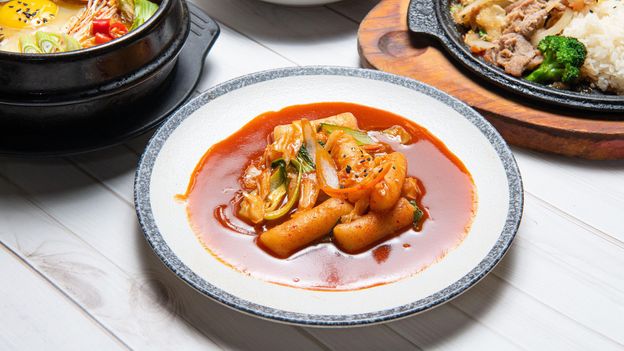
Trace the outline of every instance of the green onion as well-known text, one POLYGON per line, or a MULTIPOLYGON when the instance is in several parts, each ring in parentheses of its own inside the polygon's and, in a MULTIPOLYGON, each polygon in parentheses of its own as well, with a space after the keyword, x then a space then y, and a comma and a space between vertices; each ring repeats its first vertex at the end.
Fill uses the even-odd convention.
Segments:
POLYGON ((413 224, 416 228, 418 226, 424 215, 424 213, 422 209, 420 209, 416 201, 410 200, 410 204, 414 207, 413 220, 413 224))
POLYGON ((453 4, 450 8, 450 12, 453 13, 457 12, 465 7, 460 4, 453 4))
POLYGON ((273 161, 272 160, 271 167, 274 168, 282 166, 284 167, 286 166, 285 162, 283 158, 279 158, 273 161))
POLYGON ((65 51, 73 51, 82 49, 82 47, 78 40, 76 39, 72 36, 65 34, 62 35, 65 47, 65 51))
POLYGON ((63 51, 61 44, 61 37, 57 34, 46 32, 40 31, 35 32, 35 36, 38 46, 43 53, 52 53, 56 52, 63 51))
POLYGON ((283 160, 277 164, 277 168, 273 173, 270 178, 270 191, 265 202, 265 211, 274 211, 282 202, 287 192, 287 180, 284 161, 283 160))
POLYGON ((329 134, 335 131, 340 130, 349 135, 353 136, 356 141, 358 145, 374 144, 376 142, 365 132, 346 127, 329 124, 321 123, 321 129, 329 134))
POLYGON ((277 168, 271 176, 270 181, 270 192, 265 203, 265 210, 264 220, 271 220, 277 219, 287 214, 292 208, 298 200, 300 193, 302 178, 303 173, 307 173, 315 170, 315 165, 304 145, 299 150, 296 159, 291 160, 290 165, 296 169, 297 173, 296 185, 294 189, 293 194, 289 194, 288 202, 276 211, 276 207, 281 204, 286 194, 288 186, 285 161, 282 158, 274 160, 271 164, 271 168, 277 168))
POLYGON ((41 49, 38 46, 35 37, 32 35, 24 35, 19 38, 19 43, 20 51, 23 53, 42 53, 41 49))
POLYGON ((277 168, 270 178, 270 190, 272 191, 274 190, 286 182, 287 177, 286 179, 285 163, 282 159, 278 159, 271 164, 272 168, 277 168))
POLYGON ((297 174, 296 186, 294 188, 293 194, 289 194, 289 198, 287 203, 279 209, 272 211, 265 212, 264 219, 267 220, 272 220, 277 219, 287 214, 292 208, 298 200, 300 192, 303 171, 301 167, 301 163, 297 162, 293 162, 293 164, 297 169, 298 176, 297 174))
POLYGON ((155 4, 147 0, 135 0, 134 5, 134 17, 132 25, 130 31, 135 29, 141 25, 149 19, 158 9, 158 5, 155 4))
MULTIPOLYGON (((306 146, 301 146, 298 152, 296 159, 292 160, 291 162, 295 163, 295 162, 299 163, 303 173, 308 173, 314 170, 315 169, 315 165, 313 160, 312 160, 310 155, 305 147, 306 146)), ((298 168, 300 166, 294 165, 298 168)))

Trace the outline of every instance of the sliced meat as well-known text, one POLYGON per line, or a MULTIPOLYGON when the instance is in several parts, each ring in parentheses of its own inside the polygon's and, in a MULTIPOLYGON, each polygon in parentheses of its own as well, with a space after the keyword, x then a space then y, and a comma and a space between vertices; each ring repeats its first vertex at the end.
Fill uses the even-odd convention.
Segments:
POLYGON ((543 60, 540 52, 534 48, 530 42, 521 35, 516 33, 510 33, 502 35, 497 42, 497 47, 487 50, 484 58, 488 61, 504 68, 505 72, 516 77, 521 77, 523 72, 527 69, 531 69, 537 67, 543 60))
POLYGON ((538 29, 543 28, 545 24, 550 12, 554 10, 563 11, 566 7, 558 0, 520 0, 510 5, 505 9, 507 12, 507 21, 508 25, 503 31, 504 34, 509 33, 517 33, 527 38, 531 37, 538 29))

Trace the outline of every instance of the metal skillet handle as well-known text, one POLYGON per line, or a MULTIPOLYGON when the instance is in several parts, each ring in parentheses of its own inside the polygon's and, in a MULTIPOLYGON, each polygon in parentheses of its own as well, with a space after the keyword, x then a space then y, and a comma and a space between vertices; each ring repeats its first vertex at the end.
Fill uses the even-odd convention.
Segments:
POLYGON ((415 33, 423 33, 431 35, 444 42, 446 37, 441 26, 435 9, 437 0, 411 0, 408 11, 408 24, 411 31, 415 33))

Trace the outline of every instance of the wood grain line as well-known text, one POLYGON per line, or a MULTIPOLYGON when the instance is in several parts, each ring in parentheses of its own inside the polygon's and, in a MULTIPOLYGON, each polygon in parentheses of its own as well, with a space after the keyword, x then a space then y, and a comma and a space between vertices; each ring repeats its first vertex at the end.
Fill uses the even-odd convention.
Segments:
POLYGON ((54 289, 58 291, 63 297, 73 305, 89 320, 95 325, 99 327, 104 333, 108 335, 122 347, 128 350, 132 350, 132 348, 128 345, 117 335, 105 325, 96 318, 87 310, 76 301, 73 297, 69 295, 60 287, 34 266, 26 259, 6 245, 1 239, 0 244, 3 250, 12 256, 42 280, 54 289))
POLYGON ((588 223, 581 220, 549 202, 545 200, 539 196, 529 191, 525 190, 525 194, 532 197, 546 206, 566 220, 584 229, 598 237, 616 246, 621 249, 624 249, 624 242, 605 232, 595 227, 588 223))
MULTIPOLYGON (((97 253, 99 250, 86 241, 79 235, 63 223, 50 213, 42 206, 23 188, 4 175, 0 173, 0 178, 15 188, 19 192, 23 199, 27 201, 36 208, 58 227, 66 233, 74 237, 84 245, 97 253)), ((0 240, 3 247, 8 250, 16 256, 34 272, 44 279, 81 310, 85 313, 94 321, 99 325, 106 330, 124 345, 128 349, 133 349, 128 345, 117 335, 101 322, 75 299, 68 294, 65 290, 53 281, 46 275, 35 267, 26 259, 13 250, 0 240)), ((183 315, 179 315, 186 323, 216 345, 220 345, 207 334, 185 318, 183 315)), ((103 183, 95 178, 91 178, 96 180, 96 184, 100 184, 103 188, 112 192, 114 196, 121 200, 124 204, 129 204, 103 183)), ((114 261, 103 255, 107 261, 121 271, 125 272, 124 268, 114 261)), ((128 205, 133 208, 132 204, 128 205)), ((73 163, 72 166, 77 167, 73 163)))
POLYGON ((289 58, 258 40, 257 40, 244 32, 238 30, 233 27, 221 22, 218 22, 222 24, 221 25, 226 27, 232 31, 259 45, 260 46, 269 51, 286 60, 295 65, 299 66, 301 66, 289 58))
POLYGON ((512 283, 503 278, 498 274, 494 271, 491 275, 497 279, 508 284, 512 288, 523 294, 527 295, 529 297, 534 301, 542 306, 546 309, 550 310, 562 316, 572 322, 597 335, 615 344, 620 346, 624 346, 624 344, 621 343, 607 335, 604 334, 588 326, 569 316, 565 313, 558 310, 540 300, 531 294, 528 293, 512 283))
POLYGON ((297 331, 304 337, 310 340, 316 344, 320 349, 328 351, 332 351, 333 349, 328 345, 320 339, 316 337, 312 334, 305 328, 296 328, 297 331))
POLYGON ((100 185, 110 192, 116 197, 134 209, 134 204, 126 200, 122 195, 118 193, 106 183, 93 174, 87 169, 80 165, 81 164, 74 159, 69 157, 65 159, 66 161, 88 177, 92 179, 95 183, 100 185))

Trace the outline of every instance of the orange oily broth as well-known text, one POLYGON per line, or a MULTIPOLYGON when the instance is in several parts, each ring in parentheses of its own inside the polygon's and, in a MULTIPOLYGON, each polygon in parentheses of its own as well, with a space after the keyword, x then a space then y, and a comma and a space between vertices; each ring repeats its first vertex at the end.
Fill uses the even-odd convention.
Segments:
POLYGON ((257 117, 231 136, 211 147, 197 166, 185 195, 190 223, 204 247, 221 261, 237 270, 270 282, 307 289, 353 290, 392 282, 418 272, 440 259, 463 240, 470 226, 476 207, 476 197, 472 178, 461 162, 438 140, 417 124, 389 112, 350 103, 319 103, 289 107, 277 112, 268 112, 257 117), (382 130, 393 125, 402 125, 416 141, 409 145, 403 145, 386 138, 382 139, 396 151, 404 153, 408 161, 408 175, 417 177, 424 186, 425 194, 421 202, 429 214, 420 232, 410 229, 359 254, 353 255, 342 252, 331 243, 321 242, 296 253, 287 259, 273 257, 256 245, 256 236, 240 234, 224 227, 215 215, 216 208, 222 208, 233 224, 252 232, 261 233, 266 227, 253 227, 235 216, 236 207, 231 201, 241 187, 239 181, 250 160, 260 155, 267 144, 267 138, 275 126, 303 118, 318 119, 338 114, 351 111, 358 120, 360 128, 366 130, 382 130))

